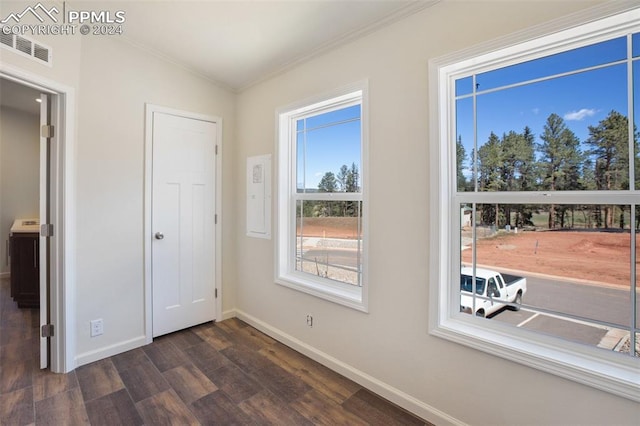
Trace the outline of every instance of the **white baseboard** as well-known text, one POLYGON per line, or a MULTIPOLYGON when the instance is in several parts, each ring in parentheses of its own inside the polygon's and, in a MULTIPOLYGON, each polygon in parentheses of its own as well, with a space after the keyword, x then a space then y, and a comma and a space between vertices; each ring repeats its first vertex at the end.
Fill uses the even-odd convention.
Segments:
POLYGON ((223 321, 232 318, 236 317, 237 314, 235 309, 231 309, 233 310, 229 310, 222 312, 222 317, 220 321, 223 321))
POLYGON ((333 370, 416 415, 434 424, 443 425, 466 425, 463 422, 401 391, 329 355, 270 325, 240 310, 226 311, 224 318, 228 314, 232 314, 273 338, 333 370))
POLYGON ((9 278, 10 276, 10 272, 0 272, 0 278, 9 278))
POLYGON ((75 368, 103 359, 146 345, 146 336, 141 336, 133 339, 113 345, 80 354, 76 356, 75 361, 76 363, 75 368))

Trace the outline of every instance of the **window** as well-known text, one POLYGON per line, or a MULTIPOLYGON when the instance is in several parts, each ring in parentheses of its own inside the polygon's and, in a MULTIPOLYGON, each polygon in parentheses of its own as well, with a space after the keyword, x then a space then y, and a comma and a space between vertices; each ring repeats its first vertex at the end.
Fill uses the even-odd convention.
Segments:
POLYGON ((322 97, 284 108, 278 112, 279 190, 276 282, 366 312, 365 258, 366 190, 366 137, 365 84, 357 84, 322 97))
POLYGON ((433 112, 432 189, 432 258, 430 330, 433 334, 633 399, 640 400, 640 283, 638 267, 640 263, 640 135, 640 9, 599 19, 564 31, 559 28, 534 40, 506 40, 502 50, 493 47, 433 60, 430 65, 433 112))

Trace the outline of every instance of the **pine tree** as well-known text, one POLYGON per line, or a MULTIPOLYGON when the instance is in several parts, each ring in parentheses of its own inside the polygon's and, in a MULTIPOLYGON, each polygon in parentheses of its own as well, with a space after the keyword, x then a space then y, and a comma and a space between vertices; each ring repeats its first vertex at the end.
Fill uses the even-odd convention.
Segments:
POLYGON ((326 172, 318 184, 318 188, 320 192, 334 192, 338 189, 338 185, 335 176, 333 172, 326 172))
MULTIPOLYGON (((579 164, 582 155, 579 148, 580 142, 573 132, 569 130, 561 117, 554 113, 548 117, 541 136, 542 143, 537 146, 540 153, 540 167, 542 183, 542 189, 553 191, 570 189, 571 182, 577 183, 579 175, 575 177, 574 173, 579 172, 579 164)), ((550 204, 549 209, 548 225, 551 230, 556 227, 557 221, 556 205, 550 204)), ((562 223, 564 219, 564 208, 560 209, 562 223)))
MULTIPOLYGON (((616 111, 611 111, 605 119, 600 121, 597 126, 588 126, 590 137, 585 142, 592 147, 590 154, 595 158, 595 166, 596 188, 600 190, 624 190, 629 188, 629 126, 627 117, 616 111)), ((604 206, 604 227, 609 228, 613 226, 615 206, 604 206)), ((624 228, 624 212, 621 213, 620 227, 624 228)), ((638 145, 634 128, 634 145, 638 145)))
MULTIPOLYGON (((501 140, 492 131, 487 142, 478 149, 478 169, 479 191, 502 191, 505 185, 502 177, 504 164, 501 140)), ((482 212, 482 220, 486 223, 491 223, 498 227, 500 226, 499 220, 500 216, 499 206, 497 204, 494 209, 484 208, 482 212)))
POLYGON ((463 146, 461 137, 459 134, 456 144, 456 159, 457 181, 457 191, 464 191, 466 187, 466 179, 463 172, 463 165, 466 160, 466 154, 464 146, 463 146))

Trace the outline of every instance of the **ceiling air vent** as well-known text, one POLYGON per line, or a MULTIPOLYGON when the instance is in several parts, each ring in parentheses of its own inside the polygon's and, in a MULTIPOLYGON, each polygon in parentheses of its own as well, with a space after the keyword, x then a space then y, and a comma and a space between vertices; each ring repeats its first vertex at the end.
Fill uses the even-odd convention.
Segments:
POLYGON ((51 65, 52 56, 51 49, 47 46, 20 35, 12 34, 6 34, 0 30, 0 47, 8 49, 23 56, 26 56, 43 64, 51 65))
POLYGON ((33 43, 29 40, 21 36, 16 36, 15 48, 20 51, 27 54, 31 55, 32 51, 33 43))
POLYGON ((12 48, 13 46, 13 35, 9 34, 4 34, 4 33, 0 31, 0 42, 1 44, 12 48))
POLYGON ((34 45, 33 56, 38 59, 40 60, 48 63, 50 58, 50 49, 39 44, 35 43, 34 45))

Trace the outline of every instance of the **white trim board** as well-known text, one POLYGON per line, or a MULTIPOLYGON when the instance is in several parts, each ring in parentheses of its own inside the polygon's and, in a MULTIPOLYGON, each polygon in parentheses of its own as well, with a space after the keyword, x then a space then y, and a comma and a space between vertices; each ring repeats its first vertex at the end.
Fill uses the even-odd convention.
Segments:
POLYGON ((55 169, 58 173, 56 177, 56 194, 52 194, 51 204, 53 225, 58 237, 52 246, 51 261, 56 267, 51 279, 50 302, 50 314, 51 322, 58 331, 51 339, 50 368, 52 372, 66 373, 75 369, 76 329, 75 279, 76 275, 76 198, 75 194, 76 180, 75 164, 76 160, 75 145, 76 114, 75 109, 75 89, 71 87, 16 67, 0 63, 0 77, 52 94, 55 100, 52 104, 52 112, 57 130, 59 148, 57 155, 51 157, 59 159, 55 169))
POLYGON ((76 367, 78 367, 119 354, 123 353, 130 350, 138 348, 145 345, 145 336, 140 336, 132 339, 95 350, 89 351, 78 355, 75 359, 76 363, 76 367))
POLYGON ((318 362, 336 372, 352 380, 366 388, 405 409, 434 424, 443 425, 465 425, 465 423, 380 380, 313 347, 275 327, 274 327, 243 311, 236 309, 236 317, 249 324, 264 333, 284 344, 318 362))

